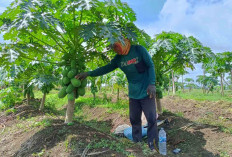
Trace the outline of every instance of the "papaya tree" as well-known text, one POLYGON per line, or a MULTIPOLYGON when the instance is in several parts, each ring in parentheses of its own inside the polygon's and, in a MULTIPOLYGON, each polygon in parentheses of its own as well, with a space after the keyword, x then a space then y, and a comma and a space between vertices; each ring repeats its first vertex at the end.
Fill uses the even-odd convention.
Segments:
MULTIPOLYGON (((173 32, 163 32, 154 36, 152 47, 151 45, 150 50, 150 52, 155 66, 156 80, 156 84, 158 87, 161 81, 162 81, 162 77, 165 73, 172 72, 173 80, 172 78, 173 86, 174 86, 174 76, 175 71, 177 71, 181 69, 189 68, 193 70, 194 68, 194 63, 198 63, 202 61, 205 57, 209 56, 208 55, 203 49, 203 45, 197 39, 192 36, 187 37, 181 34, 173 32)), ((174 87, 173 88, 173 95, 175 92, 175 87, 174 87)), ((157 106, 159 105, 157 102, 157 106)), ((159 99, 161 98, 156 98, 159 99)))
POLYGON ((188 74, 189 72, 185 70, 187 69, 182 68, 184 69, 180 68, 182 69, 178 69, 176 72, 176 75, 179 76, 181 76, 181 88, 183 93, 184 91, 184 78, 183 78, 185 74, 188 74))
POLYGON ((201 87, 204 94, 205 92, 206 80, 204 75, 197 75, 196 83, 197 82, 203 87, 201 87))
MULTIPOLYGON (((109 59, 109 55, 107 56, 103 56, 103 55, 101 56, 96 56, 90 61, 86 64, 86 67, 87 71, 93 70, 100 66, 102 66, 106 64, 110 61, 109 59)), ((89 78, 91 86, 90 84, 90 90, 93 95, 93 104, 95 104, 96 98, 96 94, 101 88, 102 83, 103 79, 103 76, 102 76, 95 78, 96 77, 91 77, 89 78)))
POLYGON ((209 94, 207 93, 212 92, 213 94, 213 91, 216 85, 218 85, 218 81, 216 77, 214 76, 207 76, 205 77, 206 89, 207 89, 206 93, 209 94))
POLYGON ((113 75, 112 80, 113 86, 116 90, 117 88, 117 101, 119 101, 120 97, 120 89, 124 88, 125 87, 126 87, 127 82, 126 77, 122 71, 120 70, 116 70, 113 75))
MULTIPOLYGON (((52 60, 48 56, 46 59, 47 61, 43 61, 39 62, 35 61, 31 61, 31 59, 27 59, 19 57, 17 57, 17 52, 11 49, 9 51, 12 53, 7 53, 6 49, 3 48, 6 46, 10 47, 12 45, 1 45, 4 50, 0 52, 4 57, 0 57, 0 60, 2 60, 2 66, 5 70, 5 75, 7 72, 11 75, 4 79, 8 80, 12 80, 13 83, 22 85, 24 95, 27 99, 27 103, 29 106, 30 102, 30 98, 33 98, 34 96, 33 90, 34 86, 38 87, 43 93, 48 93, 54 86, 54 81, 58 80, 53 76, 56 72, 56 76, 58 76, 57 67, 50 63, 49 62, 48 60, 52 60)), ((45 99, 46 96, 44 94, 42 101, 41 100, 40 110, 42 110, 44 105, 45 99)))
POLYGON ((226 79, 228 83, 229 81, 229 87, 231 90, 232 86, 232 80, 231 76, 227 76, 226 79))
POLYGON ((4 32, 4 40, 11 40, 11 49, 18 53, 18 57, 31 60, 41 61, 48 56, 53 58, 53 63, 57 64, 63 68, 62 77, 60 83, 64 86, 59 93, 60 98, 67 96, 68 98, 68 102, 65 123, 72 122, 73 116, 75 99, 85 94, 85 90, 86 80, 75 81, 74 76, 78 73, 85 71, 86 67, 85 63, 97 56, 107 56, 105 49, 108 45, 113 44, 115 41, 122 40, 124 36, 128 38, 133 42, 139 42, 145 38, 146 38, 143 34, 133 23, 136 19, 134 12, 126 3, 123 3, 119 0, 114 2, 110 0, 105 1, 91 0, 54 0, 50 1, 38 0, 34 1, 22 0, 15 0, 0 17, 0 32, 4 32), (136 33, 139 40, 136 40, 136 33))
POLYGON ((212 74, 213 76, 221 78, 220 79, 220 85, 221 87, 220 92, 223 97, 224 95, 224 84, 223 82, 226 71, 226 60, 225 56, 221 53, 217 53, 216 55, 215 53, 215 58, 210 59, 207 63, 204 64, 207 64, 206 72, 207 70, 207 72, 212 74))
POLYGON ((91 91, 91 92, 93 95, 93 104, 95 104, 96 98, 96 94, 98 91, 96 83, 96 77, 91 77, 90 79, 91 87, 90 85, 91 91))
POLYGON ((17 83, 15 83, 13 78, 15 73, 14 73, 15 71, 13 69, 9 72, 5 70, 1 67, 0 70, 1 75, 0 76, 0 110, 7 110, 9 108, 13 107, 15 105, 16 101, 20 101, 20 97, 22 96, 22 88, 19 87, 17 83))
POLYGON ((33 78, 34 80, 36 73, 37 75, 37 69, 39 65, 37 63, 35 64, 28 64, 28 62, 24 62, 24 61, 21 63, 22 67, 22 71, 17 74, 14 78, 14 80, 15 82, 23 85, 23 90, 24 98, 28 99, 27 100, 27 105, 31 105, 30 104, 31 99, 34 99, 34 91, 33 91, 35 86, 34 83, 33 78))
POLYGON ((60 69, 52 64, 46 63, 41 63, 40 62, 39 67, 36 68, 36 74, 33 79, 32 82, 43 94, 43 95, 39 109, 41 112, 44 108, 45 102, 47 94, 53 89, 54 89, 55 85, 59 84, 58 83, 58 79, 60 75, 59 72, 60 69))
POLYGON ((225 61, 225 70, 228 74, 229 72, 230 77, 231 91, 232 89, 232 52, 223 52, 222 55, 225 61))
POLYGON ((203 93, 206 93, 206 85, 205 81, 206 77, 207 69, 210 69, 211 65, 211 61, 215 59, 216 57, 215 55, 210 48, 205 46, 206 47, 203 47, 204 54, 206 54, 202 59, 202 63, 201 61, 202 65, 203 74, 202 77, 203 83, 202 85, 203 93))
POLYGON ((19 61, 19 53, 10 48, 13 46, 9 44, 1 44, 0 47, 0 61, 1 59, 0 65, 2 69, 4 69, 6 75, 8 75, 4 78, 2 79, 5 79, 5 83, 12 85, 13 83, 20 84, 18 83, 22 84, 23 92, 24 97, 27 98, 27 103, 29 106, 30 102, 30 98, 34 98, 33 88, 34 88, 32 84, 30 84, 30 82, 33 78, 34 72, 33 74, 34 69, 33 65, 28 62, 27 62, 24 60, 19 61))
POLYGON ((189 93, 191 91, 194 86, 194 80, 191 78, 185 78, 185 82, 188 84, 186 85, 189 89, 189 93))

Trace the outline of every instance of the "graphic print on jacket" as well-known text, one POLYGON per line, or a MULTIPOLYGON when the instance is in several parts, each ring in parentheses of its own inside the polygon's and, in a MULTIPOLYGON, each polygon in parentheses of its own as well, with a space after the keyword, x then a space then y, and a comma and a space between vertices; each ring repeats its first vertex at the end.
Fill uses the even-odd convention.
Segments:
POLYGON ((138 62, 138 57, 134 58, 128 61, 121 61, 121 67, 127 66, 133 64, 137 64, 138 62))

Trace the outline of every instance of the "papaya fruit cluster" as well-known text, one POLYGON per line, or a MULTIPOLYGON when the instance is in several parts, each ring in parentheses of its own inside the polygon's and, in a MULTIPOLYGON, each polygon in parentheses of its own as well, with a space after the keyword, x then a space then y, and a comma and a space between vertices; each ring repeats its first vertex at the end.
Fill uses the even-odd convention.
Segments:
POLYGON ((78 98, 80 96, 84 96, 85 94, 85 88, 87 84, 87 80, 86 79, 82 80, 76 79, 75 77, 77 73, 76 65, 75 61, 71 61, 71 66, 66 66, 62 72, 63 77, 59 82, 62 87, 59 92, 58 95, 59 98, 63 98, 67 95, 68 100, 74 100, 78 98))
POLYGON ((42 93, 46 93, 47 95, 54 87, 54 85, 53 84, 49 84, 49 85, 44 84, 41 89, 42 93))

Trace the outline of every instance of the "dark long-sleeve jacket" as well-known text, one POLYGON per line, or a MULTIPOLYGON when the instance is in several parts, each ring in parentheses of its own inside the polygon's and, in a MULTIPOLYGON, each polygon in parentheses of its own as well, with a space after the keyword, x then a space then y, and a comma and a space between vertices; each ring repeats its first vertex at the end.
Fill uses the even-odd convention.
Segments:
POLYGON ((148 96, 147 92, 147 88, 149 84, 155 84, 155 76, 154 65, 150 55, 144 47, 139 45, 132 45, 129 51, 128 55, 117 55, 112 59, 110 63, 104 66, 88 72, 89 76, 93 76, 91 77, 103 75, 112 71, 116 69, 116 68, 120 68, 126 75, 129 85, 129 97, 135 99, 142 99, 148 96))

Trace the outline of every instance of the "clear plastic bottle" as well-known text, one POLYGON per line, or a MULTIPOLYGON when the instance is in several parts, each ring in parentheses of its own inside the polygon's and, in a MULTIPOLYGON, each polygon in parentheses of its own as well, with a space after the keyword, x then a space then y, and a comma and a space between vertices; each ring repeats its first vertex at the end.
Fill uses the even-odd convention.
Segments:
POLYGON ((166 141, 166 133, 164 129, 162 127, 159 132, 159 150, 160 154, 165 155, 167 154, 166 141))

